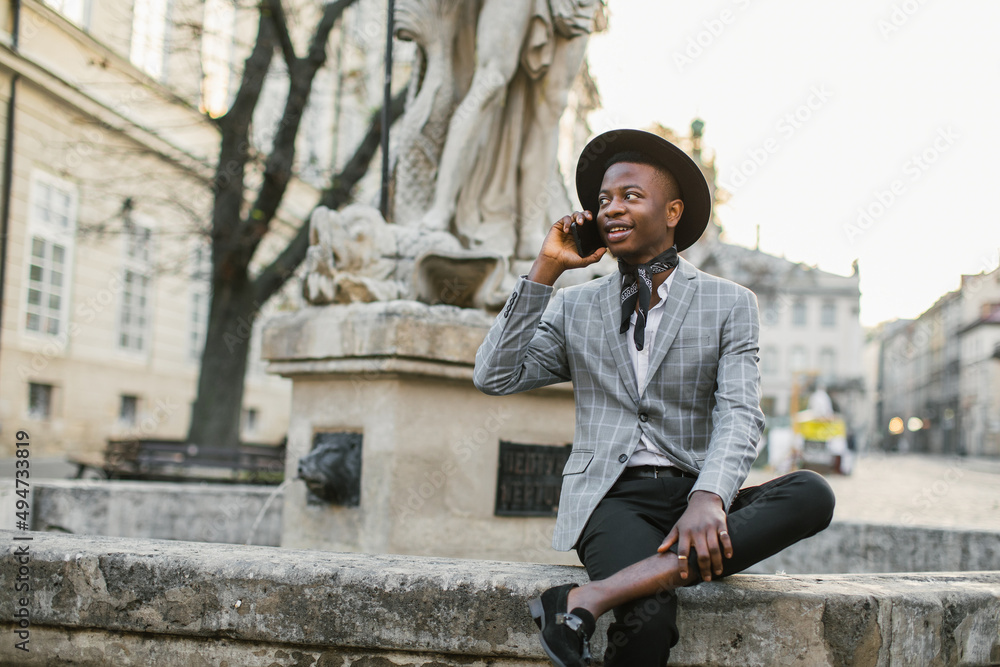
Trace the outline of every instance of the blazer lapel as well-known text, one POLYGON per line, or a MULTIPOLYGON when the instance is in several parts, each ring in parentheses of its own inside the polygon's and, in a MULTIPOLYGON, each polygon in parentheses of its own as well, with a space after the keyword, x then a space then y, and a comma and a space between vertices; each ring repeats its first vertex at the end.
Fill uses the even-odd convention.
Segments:
MULTIPOLYGON (((651 343, 653 347, 650 351, 649 365, 646 377, 647 384, 664 359, 667 352, 673 343, 689 308, 696 290, 696 284, 697 270, 688 262, 681 258, 675 271, 677 272, 669 289, 661 320, 654 339, 651 343)), ((640 395, 645 389, 644 385, 640 390, 640 395)))
POLYGON ((626 346, 631 338, 626 334, 620 334, 621 314, 620 286, 621 282, 620 275, 616 270, 610 277, 602 292, 602 313, 604 321, 604 327, 610 346, 614 362, 630 397, 637 403, 639 399, 639 395, 634 368, 626 346))

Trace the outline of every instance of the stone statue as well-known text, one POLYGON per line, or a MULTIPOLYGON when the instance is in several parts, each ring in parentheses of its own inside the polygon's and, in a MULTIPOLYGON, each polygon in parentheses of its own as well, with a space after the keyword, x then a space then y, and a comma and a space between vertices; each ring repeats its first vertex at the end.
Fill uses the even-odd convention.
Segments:
POLYGON ((390 225, 374 208, 353 204, 338 212, 319 208, 310 219, 310 246, 305 262, 304 297, 314 305, 406 299, 468 307, 501 307, 508 291, 502 283, 509 265, 534 258, 550 224, 572 208, 557 166, 558 126, 570 89, 580 69, 599 0, 397 0, 395 18, 397 35, 419 45, 418 65, 407 110, 393 130, 390 225))
POLYGON ((303 479, 314 503, 323 501, 346 506, 357 506, 360 502, 361 459, 362 439, 361 433, 316 433, 314 440, 314 447, 307 455, 300 458, 298 466, 298 477, 303 479))
POLYGON ((482 250, 467 250, 449 233, 386 223, 378 210, 364 204, 352 204, 339 211, 323 208, 316 209, 310 219, 310 244, 304 264, 306 275, 303 285, 303 295, 308 302, 317 305, 408 299, 418 300, 432 305, 440 303, 459 306, 484 308, 493 305, 492 300, 506 269, 506 260, 498 254, 482 250))
POLYGON ((557 168, 558 125, 570 89, 582 63, 591 26, 601 0, 483 0, 463 3, 452 0, 399 0, 396 11, 397 35, 416 42, 425 61, 419 88, 403 120, 396 145, 396 187, 393 198, 393 216, 397 223, 454 232, 466 248, 485 247, 509 258, 533 259, 549 224, 569 210, 570 203, 557 168), (429 184, 427 174, 437 175, 429 184))
POLYGON ((458 0, 400 0, 396 5, 394 19, 397 37, 418 44, 416 71, 410 86, 407 110, 391 132, 393 168, 392 175, 393 190, 390 217, 396 224, 417 226, 432 203, 438 169, 450 119, 471 79, 475 54, 474 38, 459 40, 469 31, 459 31, 460 25, 475 24, 477 3, 458 0))

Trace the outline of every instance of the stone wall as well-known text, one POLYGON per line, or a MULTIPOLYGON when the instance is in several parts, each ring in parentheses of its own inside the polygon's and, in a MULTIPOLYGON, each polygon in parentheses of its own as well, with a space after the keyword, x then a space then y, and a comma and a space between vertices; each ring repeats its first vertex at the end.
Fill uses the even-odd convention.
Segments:
POLYGON ((834 522, 825 531, 798 543, 752 567, 750 572, 764 574, 779 572, 796 573, 867 573, 967 571, 1000 570, 1000 532, 849 522, 834 522))
MULTIPOLYGON (((125 481, 43 480, 31 484, 32 526, 34 530, 77 534, 166 539, 205 542, 277 546, 280 542, 283 487, 224 484, 125 481)), ((14 506, 13 481, 0 482, 0 527, 13 529, 14 506)))
POLYGON ((474 388, 472 378, 474 356, 493 319, 478 311, 400 301, 305 309, 273 318, 264 329, 262 356, 269 361, 269 371, 293 379, 292 415, 288 433, 285 479, 295 478, 299 459, 309 453, 318 433, 344 431, 363 434, 359 506, 310 504, 303 483, 292 483, 284 497, 282 547, 377 553, 393 553, 575 564, 576 556, 551 549, 552 518, 495 516, 500 441, 557 446, 572 442, 575 422, 572 388, 566 383, 506 397, 488 397, 474 388))
MULTIPOLYGON (((138 537, 206 542, 279 546, 285 488, 242 485, 109 481, 45 480, 33 484, 33 526, 34 530, 121 537, 138 537), (266 512, 259 514, 270 498, 266 512), (251 531, 259 516, 257 530, 251 531)), ((828 529, 754 566, 750 571, 755 574, 858 573, 966 571, 1000 570, 1000 532, 847 522, 834 522, 828 529)), ((521 520, 507 518, 507 522, 522 521, 534 538, 530 549, 489 552, 489 544, 479 546, 486 558, 539 562, 546 553, 577 563, 573 554, 553 552, 548 543, 554 520, 537 519, 521 520)), ((14 518, 12 483, 0 483, 0 520, 14 518)), ((465 555, 448 551, 455 545, 446 540, 434 541, 440 531, 428 530, 425 541, 440 550, 432 556, 460 557, 465 555)), ((301 481, 293 480, 291 484, 302 486, 301 481)), ((0 526, 13 529, 13 523, 0 526)))
MULTIPOLYGON (((580 567, 381 555, 365 555, 150 540, 0 531, 4 548, 0 566, 0 590, 11 591, 18 575, 31 578, 29 653, 14 649, 12 614, 6 611, 0 623, 0 663, 28 665, 70 664, 81 665, 316 665, 345 667, 546 665, 525 602, 547 586, 587 579, 580 567), (15 549, 26 544, 31 556, 26 567, 16 562, 15 549)), ((1000 572, 924 575, 740 576, 679 591, 682 639, 671 662, 680 665, 985 665, 1000 662, 1000 572)), ((599 637, 595 647, 600 655, 605 641, 599 637)))

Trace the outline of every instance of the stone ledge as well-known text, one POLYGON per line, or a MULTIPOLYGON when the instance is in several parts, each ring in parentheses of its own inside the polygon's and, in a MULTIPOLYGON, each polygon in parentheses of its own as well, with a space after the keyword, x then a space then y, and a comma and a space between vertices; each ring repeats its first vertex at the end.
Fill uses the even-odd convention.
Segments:
MULTIPOLYGON (((12 531, 0 531, 5 548, 0 567, 0 589, 12 592, 18 565, 13 556, 15 544, 29 544, 34 592, 31 610, 33 659, 58 661, 58 653, 76 648, 96 665, 114 649, 114 664, 141 664, 154 646, 158 665, 192 664, 185 659, 197 645, 214 646, 225 640, 231 648, 230 664, 258 664, 259 656, 269 655, 273 664, 374 665, 545 665, 525 603, 541 589, 568 581, 586 581, 583 569, 559 566, 385 555, 364 555, 152 540, 25 533, 33 541, 14 543, 12 531), (120 656, 135 650, 135 663, 122 662, 120 656)), ((682 636, 671 663, 682 665, 883 665, 898 664, 983 665, 1000 662, 1000 572, 936 574, 799 576, 740 576, 680 592, 682 636)), ((24 655, 9 640, 0 644, 0 662, 23 661, 24 655)), ((0 632, 10 632, 10 616, 6 614, 0 632)))
POLYGON ((332 359, 376 360, 385 356, 472 366, 476 353, 494 318, 478 310, 439 305, 432 306, 410 301, 389 301, 313 307, 274 316, 264 324, 262 340, 262 357, 272 363, 332 359))
POLYGON ((840 573, 878 573, 1000 570, 1000 532, 982 530, 884 524, 842 521, 834 521, 828 528, 808 539, 799 542, 750 568, 750 573, 769 574, 778 571, 793 573, 835 572, 840 573))
MULTIPOLYGON (((108 480, 39 480, 32 485, 32 529, 73 534, 244 544, 280 546, 284 488, 244 485, 108 480), (256 530, 251 529, 267 504, 256 530)), ((880 573, 1000 570, 1000 532, 979 530, 834 521, 827 529, 750 568, 749 574, 789 573, 880 573)), ((0 481, 0 523, 1 528, 14 529, 14 482, 0 481)), ((544 546, 525 552, 525 559, 538 559, 544 546)), ((441 551, 427 555, 453 557, 459 554, 441 551)))
MULTIPOLYGON (((39 480, 32 485, 32 528, 36 530, 85 535, 182 540, 190 541, 275 546, 280 545, 282 505, 284 489, 276 486, 113 480, 39 480)), ((0 481, 0 508, 4 507, 3 500, 4 484, 0 481)), ((9 504, 5 517, 14 518, 13 506, 9 504)), ((7 492, 13 498, 12 488, 7 492)))

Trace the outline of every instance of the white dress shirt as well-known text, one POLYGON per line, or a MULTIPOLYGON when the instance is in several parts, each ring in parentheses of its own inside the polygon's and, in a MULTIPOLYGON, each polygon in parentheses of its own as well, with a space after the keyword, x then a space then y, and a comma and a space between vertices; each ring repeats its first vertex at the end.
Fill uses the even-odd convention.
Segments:
MULTIPOLYGON (((645 342, 643 351, 637 350, 634 341, 634 333, 637 317, 636 311, 631 314, 627 346, 637 381, 637 390, 641 397, 645 386, 648 372, 649 354, 655 341, 655 336, 662 318, 669 288, 672 283, 676 270, 672 270, 667 278, 656 290, 660 300, 648 310, 645 331, 645 342)), ((658 449, 643 435, 640 439, 628 462, 628 467, 647 465, 664 467, 673 466, 672 462, 660 454, 658 449)))

